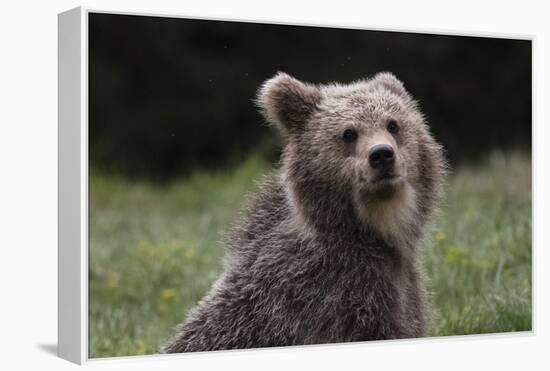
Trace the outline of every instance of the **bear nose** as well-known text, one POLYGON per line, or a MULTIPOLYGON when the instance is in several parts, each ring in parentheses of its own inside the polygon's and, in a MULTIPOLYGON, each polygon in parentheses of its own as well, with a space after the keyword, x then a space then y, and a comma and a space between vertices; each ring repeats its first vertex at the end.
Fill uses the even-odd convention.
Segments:
POLYGON ((380 168, 388 168, 394 165, 395 158, 393 148, 387 144, 379 144, 374 146, 369 150, 368 157, 370 166, 375 169, 380 168))

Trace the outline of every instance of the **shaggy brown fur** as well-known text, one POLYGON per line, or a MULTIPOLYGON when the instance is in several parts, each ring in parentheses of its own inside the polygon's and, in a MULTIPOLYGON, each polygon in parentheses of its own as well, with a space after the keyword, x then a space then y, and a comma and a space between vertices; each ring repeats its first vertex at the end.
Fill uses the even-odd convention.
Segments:
POLYGON ((241 225, 231 239, 224 272, 181 327, 175 339, 162 350, 167 353, 404 338, 418 337, 425 334, 428 321, 428 310, 422 274, 417 267, 417 244, 429 220, 444 179, 445 167, 441 146, 434 141, 415 102, 398 79, 389 73, 380 73, 372 78, 347 85, 336 84, 317 86, 303 83, 283 73, 279 73, 263 85, 259 92, 258 102, 267 120, 283 130, 287 138, 280 171, 266 180, 241 225), (374 145, 391 146, 394 154, 391 165, 381 170, 370 160, 374 145))

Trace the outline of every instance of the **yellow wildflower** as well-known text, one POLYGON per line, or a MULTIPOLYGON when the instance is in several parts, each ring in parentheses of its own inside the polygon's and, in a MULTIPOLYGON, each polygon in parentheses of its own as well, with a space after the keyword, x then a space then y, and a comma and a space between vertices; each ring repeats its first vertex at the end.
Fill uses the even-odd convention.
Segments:
POLYGON ((435 236, 435 239, 438 241, 442 241, 446 239, 446 236, 444 232, 440 231, 438 231, 435 236))

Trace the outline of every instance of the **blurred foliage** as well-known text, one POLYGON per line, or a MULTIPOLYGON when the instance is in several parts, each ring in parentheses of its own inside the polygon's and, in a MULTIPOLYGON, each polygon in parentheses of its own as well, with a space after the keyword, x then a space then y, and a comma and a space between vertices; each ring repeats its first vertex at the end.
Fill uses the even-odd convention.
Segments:
MULTIPOLYGON (((239 210, 246 204, 246 196, 257 189, 256 183, 270 167, 261 156, 252 156, 238 166, 220 171, 196 171, 187 177, 160 184, 141 180, 134 181, 92 168, 90 183, 89 335, 89 353, 91 357, 150 354, 174 335, 175 327, 208 290, 222 269, 223 245, 220 241, 227 228, 238 221, 239 210)), ((529 156, 521 153, 505 154, 494 152, 475 166, 460 166, 450 178, 446 200, 440 221, 428 235, 422 253, 423 263, 427 269, 434 314, 431 335, 438 336, 531 330, 531 162, 529 156)))
POLYGON ((279 145, 267 128, 253 103, 257 88, 277 71, 282 70, 304 80, 317 83, 348 82, 385 70, 394 72, 419 101, 438 139, 444 144, 453 163, 466 159, 475 159, 495 149, 520 148, 531 149, 531 41, 296 26, 101 14, 89 14, 89 124, 90 160, 96 168, 129 176, 163 180, 189 173, 197 167, 219 167, 237 163, 253 152, 260 152, 269 162, 277 159, 279 145))
POLYGON ((224 231, 234 219, 244 200, 243 196, 255 188, 255 182, 265 170, 267 164, 255 155, 235 169, 223 171, 195 172, 184 181, 178 180, 163 185, 131 181, 121 177, 108 176, 93 168, 90 178, 90 213, 89 290, 90 356, 146 354, 155 352, 159 344, 173 334, 175 324, 183 320, 183 316, 207 291, 221 269, 223 253, 220 242, 224 231))
POLYGON ((452 177, 448 187, 442 219, 435 234, 432 248, 425 251, 425 263, 428 269, 436 315, 432 335, 455 335, 527 330, 531 330, 531 277, 532 245, 531 241, 532 221, 531 164, 528 156, 517 153, 513 154, 491 153, 487 159, 477 166, 460 167, 452 177))

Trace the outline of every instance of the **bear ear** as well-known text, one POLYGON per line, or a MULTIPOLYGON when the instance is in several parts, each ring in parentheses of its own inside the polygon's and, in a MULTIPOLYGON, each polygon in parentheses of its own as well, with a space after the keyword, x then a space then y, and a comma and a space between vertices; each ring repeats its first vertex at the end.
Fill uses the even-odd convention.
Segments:
POLYGON ((373 77, 372 82, 378 85, 382 86, 397 95, 401 96, 405 98, 410 98, 409 94, 405 88, 403 83, 393 74, 389 72, 380 72, 373 77))
POLYGON ((321 99, 321 94, 320 89, 316 86, 304 83, 296 79, 285 73, 279 72, 272 78, 266 81, 259 90, 256 102, 261 109, 264 116, 269 123, 274 124, 289 132, 294 132, 298 131, 304 127, 306 121, 316 108, 321 99))

